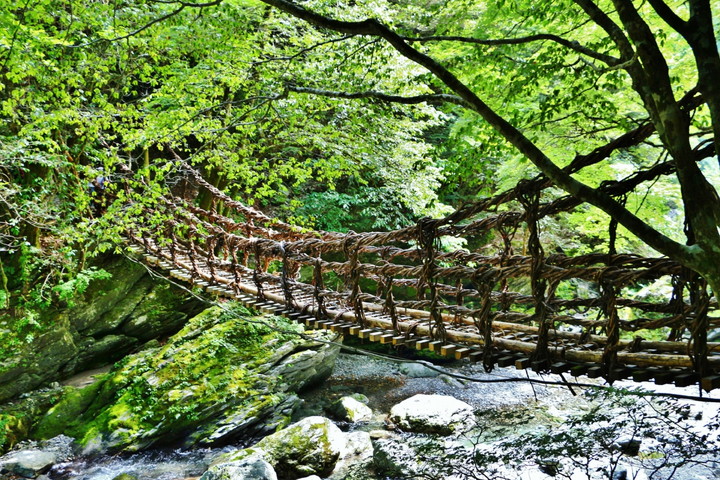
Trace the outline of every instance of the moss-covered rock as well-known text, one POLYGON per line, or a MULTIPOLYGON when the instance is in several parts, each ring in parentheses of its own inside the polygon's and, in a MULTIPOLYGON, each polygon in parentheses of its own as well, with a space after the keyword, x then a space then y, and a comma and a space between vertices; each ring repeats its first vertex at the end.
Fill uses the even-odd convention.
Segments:
POLYGON ((0 407, 0 455, 8 451, 19 442, 27 438, 31 430, 33 425, 62 395, 62 390, 58 387, 56 388, 44 389, 34 392, 34 394, 10 403, 5 404, 0 407))
POLYGON ((69 303, 58 302, 44 307, 26 307, 24 312, 17 311, 0 314, 0 402, 6 401, 22 393, 28 392, 49 382, 60 380, 80 371, 108 364, 121 358, 131 350, 153 338, 174 333, 192 316, 201 311, 201 304, 182 291, 165 283, 159 282, 148 274, 145 268, 122 257, 110 256, 97 261, 94 268, 108 272, 101 277, 91 281, 86 289, 69 303))
POLYGON ((346 435, 328 419, 320 416, 313 416, 304 419, 286 428, 264 438, 252 447, 227 454, 217 458, 214 464, 218 465, 237 462, 252 456, 258 456, 266 460, 274 467, 279 479, 294 479, 315 474, 325 477, 332 472, 347 442, 346 435))
MULTIPOLYGON (((303 328, 282 318, 253 317, 245 308, 223 309, 214 306, 188 321, 186 326, 163 345, 126 357, 116 368, 95 383, 82 389, 68 389, 62 401, 50 409, 34 430, 34 437, 47 438, 62 433, 75 437, 88 453, 100 451, 135 451, 155 443, 180 440, 186 445, 210 445, 226 442, 234 438, 264 434, 286 425, 298 399, 293 393, 331 371, 338 348, 297 335, 303 328)), ((328 341, 330 333, 313 331, 309 336, 328 341)))

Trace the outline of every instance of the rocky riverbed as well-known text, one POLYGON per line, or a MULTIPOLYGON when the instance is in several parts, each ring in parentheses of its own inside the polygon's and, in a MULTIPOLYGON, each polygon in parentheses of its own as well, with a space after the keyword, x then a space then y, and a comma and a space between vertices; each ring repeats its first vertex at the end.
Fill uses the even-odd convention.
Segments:
MULTIPOLYGON (((720 479, 720 455, 717 440, 718 404, 683 401, 677 403, 575 387, 575 396, 567 387, 515 382, 483 383, 508 378, 524 379, 526 373, 504 368, 487 375, 479 365, 459 362, 435 366, 430 363, 407 363, 343 352, 336 358, 334 372, 319 386, 300 393, 301 403, 292 416, 292 425, 248 448, 247 442, 231 443, 220 448, 161 449, 109 456, 63 458, 46 471, 44 480, 183 480, 193 478, 211 480, 324 478, 332 480, 373 479, 548 479, 552 478, 589 479, 720 479)), ((685 390, 668 388, 669 393, 693 394, 685 390)), ((634 388, 639 385, 626 382, 615 387, 634 388)))

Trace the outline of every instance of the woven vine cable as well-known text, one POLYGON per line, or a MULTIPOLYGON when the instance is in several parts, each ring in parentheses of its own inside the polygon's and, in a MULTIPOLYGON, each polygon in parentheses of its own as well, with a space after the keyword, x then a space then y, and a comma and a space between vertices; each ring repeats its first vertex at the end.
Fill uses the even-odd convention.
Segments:
POLYGON ((290 308, 295 308, 295 301, 293 297, 291 282, 288 278, 291 275, 292 269, 291 261, 289 257, 289 247, 284 242, 280 242, 280 247, 282 255, 282 261, 280 282, 286 305, 290 308))
POLYGON ((316 305, 315 316, 318 320, 328 315, 324 302, 324 298, 322 293, 324 289, 324 285, 322 269, 322 259, 318 256, 315 260, 313 267, 313 297, 316 305))
POLYGON ((421 251, 423 264, 419 280, 419 285, 427 286, 430 294, 430 303, 428 308, 430 313, 428 328, 432 339, 445 341, 447 334, 444 322, 439 307, 439 295, 436 283, 436 274, 435 255, 439 248, 439 239, 437 232, 439 222, 430 218, 426 217, 417 222, 417 237, 418 247, 421 251))
POLYGON ((257 297, 258 301, 264 301, 265 298, 261 276, 262 272, 263 272, 262 267, 263 258, 262 255, 262 249, 258 238, 254 243, 254 258, 253 281, 255 285, 257 292, 257 297))
POLYGON ((547 313, 546 296, 547 280, 541 276, 544 268, 544 250, 540 241, 538 227, 538 213, 540 197, 540 192, 536 190, 531 190, 519 198, 525 210, 525 215, 528 231, 527 250, 532 259, 530 275, 531 285, 535 311, 532 319, 538 323, 539 329, 536 349, 530 356, 530 360, 540 366, 538 370, 545 371, 549 370, 549 333, 552 321, 548 319, 547 313))
POLYGON ((707 291, 707 282, 696 274, 690 283, 690 295, 691 305, 695 318, 690 325, 691 335, 688 347, 688 352, 693 361, 694 369, 701 377, 705 375, 709 372, 708 361, 708 350, 707 341, 709 297, 707 291))
POLYGON ((356 240, 354 232, 352 235, 347 237, 345 242, 344 249, 346 256, 349 260, 348 265, 347 283, 350 288, 350 293, 347 302, 349 306, 354 311, 357 322, 362 328, 366 328, 366 319, 361 297, 360 279, 359 258, 360 244, 356 240))
POLYGON ((602 294, 603 304, 602 310, 606 320, 606 331, 607 341, 602 356, 602 360, 606 373, 610 372, 617 366, 617 354, 619 350, 620 327, 616 304, 616 290, 614 285, 610 282, 608 282, 601 278, 599 282, 602 294))

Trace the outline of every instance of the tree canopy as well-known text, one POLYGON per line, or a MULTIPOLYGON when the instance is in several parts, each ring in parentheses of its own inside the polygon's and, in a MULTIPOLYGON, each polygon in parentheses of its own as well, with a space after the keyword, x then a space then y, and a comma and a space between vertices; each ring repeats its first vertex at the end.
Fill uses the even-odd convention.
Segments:
MULTIPOLYGON (((98 237, 106 210, 87 186, 95 177, 120 175, 119 165, 128 165, 159 190, 182 185, 175 162, 180 157, 200 168, 210 181, 238 198, 305 225, 331 229, 392 229, 425 215, 439 216, 464 203, 514 186, 520 180, 541 177, 553 182, 547 198, 570 194, 584 205, 561 219, 566 232, 604 239, 607 222, 615 222, 640 242, 702 274, 716 290, 720 287, 720 200, 712 183, 719 177, 715 139, 720 128, 720 68, 717 3, 699 0, 685 2, 605 0, 524 1, 356 1, 352 2, 257 0, 91 2, 79 0, 4 0, 0 22, 0 103, 2 110, 0 169, 0 232, 5 251, 47 247, 38 243, 43 232, 65 239, 48 261, 78 269, 77 245, 108 245, 98 237)), ((111 197, 122 203, 125 193, 118 188, 111 197)))

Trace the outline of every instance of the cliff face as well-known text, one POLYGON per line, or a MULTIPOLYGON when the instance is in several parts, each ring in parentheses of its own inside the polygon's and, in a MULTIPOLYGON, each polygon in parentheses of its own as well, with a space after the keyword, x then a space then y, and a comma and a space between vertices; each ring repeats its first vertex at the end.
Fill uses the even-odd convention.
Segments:
POLYGON ((201 303, 182 290, 152 278, 145 268, 122 257, 108 257, 96 265, 111 274, 110 278, 92 281, 85 292, 73 301, 73 307, 62 308, 52 307, 37 313, 30 320, 6 314, 0 318, 0 337, 7 341, 0 351, 0 403, 48 383, 62 379, 82 370, 112 363, 149 340, 169 335, 181 328, 187 320, 202 309, 201 303), (28 320, 35 325, 31 335, 24 334, 20 339, 16 334, 27 327, 28 320))

